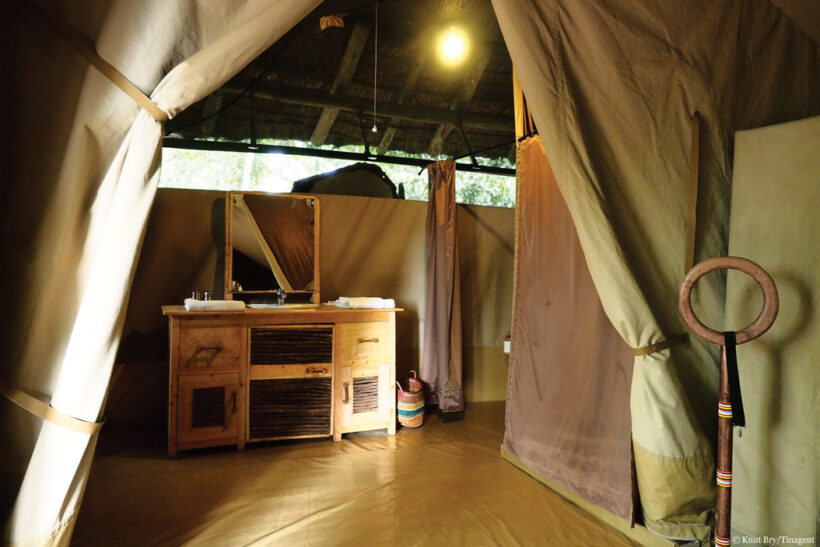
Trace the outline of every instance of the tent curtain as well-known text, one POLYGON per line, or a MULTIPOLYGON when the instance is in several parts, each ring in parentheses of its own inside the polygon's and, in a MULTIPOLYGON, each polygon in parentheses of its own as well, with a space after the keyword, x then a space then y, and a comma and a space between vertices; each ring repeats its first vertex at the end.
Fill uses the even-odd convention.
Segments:
POLYGON ((432 402, 436 402, 442 412, 455 412, 463 410, 462 345, 459 258, 456 226, 455 181, 455 162, 451 160, 441 160, 428 165, 429 185, 426 237, 425 325, 423 335, 421 377, 431 388, 432 402))
MULTIPOLYGON (((519 142, 517 151, 515 284, 504 448, 537 474, 628 521, 633 519, 633 491, 629 399, 629 385, 632 373, 632 354, 607 319, 593 284, 569 213, 559 192, 540 138, 536 136, 519 142)), ((516 132, 519 137, 532 129, 520 87, 516 85, 516 132)))
MULTIPOLYGON (((12 359, 3 373, 6 382, 42 396, 59 412, 90 423, 100 418, 125 312, 125 305, 147 217, 155 195, 163 130, 161 124, 68 48, 53 29, 24 5, 15 7, 11 35, 18 54, 14 81, 20 86, 12 133, 23 135, 16 145, 11 196, 4 216, 3 239, 16 245, 2 253, 11 258, 18 312, 9 316, 4 331, 12 359)), ((78 5, 72 2, 52 3, 49 8, 57 19, 75 27, 94 44, 95 51, 141 89, 153 89, 150 100, 171 117, 220 86, 305 16, 318 1, 168 3, 161 1, 122 0, 117 2, 78 5)), ((96 438, 47 422, 42 423, 3 400, 6 476, 3 504, 12 506, 2 539, 13 544, 66 544, 69 540, 92 459, 96 438)))
MULTIPOLYGON (((678 2, 609 0, 593 3, 568 0, 493 0, 495 11, 558 184, 574 222, 595 285, 609 320, 631 348, 641 348, 685 331, 676 309, 676 293, 684 273, 690 116, 697 110, 703 119, 700 152, 701 163, 695 260, 725 254, 731 163, 731 131, 810 115, 820 107, 816 89, 819 61, 817 44, 777 8, 765 2, 750 10, 742 0, 705 6, 695 1, 678 2)), ((697 340, 634 359, 630 404, 635 462, 645 525, 666 537, 708 539, 714 500, 712 444, 717 382, 716 353, 697 340)), ((709 324, 720 324, 723 318, 724 281, 718 275, 699 284, 700 316, 709 324)))

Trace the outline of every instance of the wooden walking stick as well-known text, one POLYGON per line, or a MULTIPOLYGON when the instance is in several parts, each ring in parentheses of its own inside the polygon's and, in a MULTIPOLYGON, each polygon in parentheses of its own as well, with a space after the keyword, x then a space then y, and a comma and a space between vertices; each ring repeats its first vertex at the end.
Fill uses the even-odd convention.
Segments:
POLYGON ((751 341, 766 332, 773 323, 778 313, 779 299, 774 281, 765 270, 750 260, 736 257, 719 257, 702 262, 691 269, 685 277, 680 290, 678 306, 683 319, 692 332, 704 340, 721 346, 719 384, 717 470, 716 474, 717 492, 716 497, 717 505, 716 516, 715 545, 722 547, 731 545, 730 532, 732 469, 732 425, 745 425, 735 351, 735 345, 751 341), (717 269, 735 269, 750 275, 763 290, 763 306, 761 312, 751 325, 738 331, 720 333, 705 326, 695 315, 692 309, 690 298, 693 285, 704 275, 717 269))

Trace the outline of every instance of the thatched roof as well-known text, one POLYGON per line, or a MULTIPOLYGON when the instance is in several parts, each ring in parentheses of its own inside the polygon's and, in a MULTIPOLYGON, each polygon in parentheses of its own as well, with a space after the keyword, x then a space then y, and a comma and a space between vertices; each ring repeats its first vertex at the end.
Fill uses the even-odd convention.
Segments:
POLYGON ((233 141, 268 138, 291 139, 334 145, 362 144, 366 138, 372 152, 387 153, 397 151, 458 157, 468 154, 468 146, 475 152, 502 144, 507 145, 476 154, 481 157, 509 156, 514 137, 511 63, 489 0, 356 0, 326 2, 219 90, 179 115, 167 126, 170 135, 191 138, 219 137, 233 141), (457 67, 445 67, 433 50, 439 34, 456 24, 470 35, 470 50, 467 59, 457 67), (372 133, 374 77, 375 13, 378 4, 377 133, 372 133), (343 13, 344 27, 320 28, 321 16, 343 13))

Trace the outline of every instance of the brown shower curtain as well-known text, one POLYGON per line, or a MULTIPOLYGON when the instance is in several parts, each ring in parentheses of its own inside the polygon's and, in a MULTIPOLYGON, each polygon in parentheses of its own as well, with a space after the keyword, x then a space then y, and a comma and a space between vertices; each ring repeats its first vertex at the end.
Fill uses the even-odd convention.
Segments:
POLYGON ((568 210, 560 194, 539 137, 535 136, 518 144, 518 195, 515 288, 505 434, 503 448, 531 472, 628 521, 633 517, 629 389, 632 373, 632 354, 605 316, 593 284, 568 210))
POLYGON ((456 228, 455 179, 455 161, 443 159, 428 166, 429 192, 427 227, 425 318, 423 338, 421 377, 431 387, 431 403, 437 403, 441 412, 457 412, 463 410, 462 347, 459 261, 456 228))
POLYGON ((546 154, 516 76, 514 79, 516 134, 521 139, 517 146, 517 183, 515 280, 505 436, 502 453, 506 458, 549 483, 554 484, 628 521, 633 519, 629 393, 633 356, 605 315, 594 286, 570 214, 558 188, 546 154))

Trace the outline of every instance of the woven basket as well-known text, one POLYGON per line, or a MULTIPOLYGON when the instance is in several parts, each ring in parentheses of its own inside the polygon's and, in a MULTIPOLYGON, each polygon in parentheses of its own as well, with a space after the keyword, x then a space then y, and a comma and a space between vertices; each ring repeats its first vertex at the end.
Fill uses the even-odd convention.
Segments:
POLYGON ((422 387, 422 383, 416 377, 415 371, 411 371, 412 376, 408 378, 408 390, 403 390, 400 383, 396 382, 398 390, 397 399, 397 412, 399 423, 405 427, 418 427, 423 424, 425 409, 425 402, 422 387))

